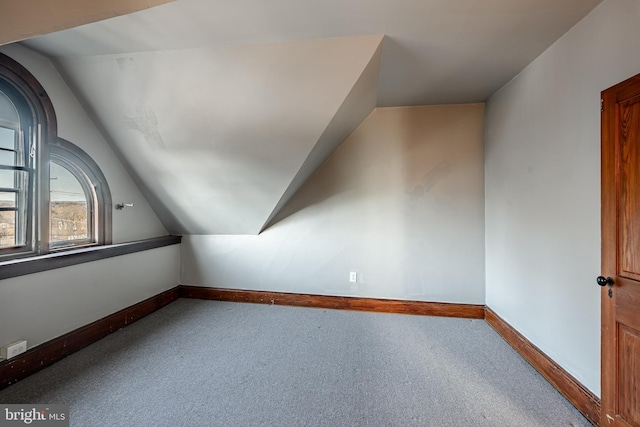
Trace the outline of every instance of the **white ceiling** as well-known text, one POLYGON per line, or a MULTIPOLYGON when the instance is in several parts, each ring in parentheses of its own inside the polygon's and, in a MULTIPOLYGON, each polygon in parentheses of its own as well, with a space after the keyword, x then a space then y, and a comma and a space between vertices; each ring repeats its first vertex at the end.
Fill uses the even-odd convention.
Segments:
POLYGON ((116 148, 170 231, 188 234, 254 234, 262 230, 302 183, 375 106, 389 106, 483 102, 596 6, 602 0, 270 0, 179 0, 150 9, 27 40, 23 44, 53 58, 58 68, 116 148))

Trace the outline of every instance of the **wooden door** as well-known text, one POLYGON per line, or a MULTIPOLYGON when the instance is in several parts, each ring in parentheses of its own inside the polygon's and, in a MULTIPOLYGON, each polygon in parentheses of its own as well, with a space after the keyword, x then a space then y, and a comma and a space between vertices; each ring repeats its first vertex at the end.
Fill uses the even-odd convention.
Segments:
POLYGON ((640 426, 640 74, 602 92, 602 211, 602 277, 597 279, 602 287, 602 399, 601 426, 640 426))

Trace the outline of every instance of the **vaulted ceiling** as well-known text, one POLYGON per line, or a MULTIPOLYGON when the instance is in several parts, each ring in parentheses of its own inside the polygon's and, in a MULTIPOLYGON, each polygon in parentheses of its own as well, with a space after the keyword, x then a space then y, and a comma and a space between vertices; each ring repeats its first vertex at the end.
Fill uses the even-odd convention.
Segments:
POLYGON ((601 0, 330 0, 321 1, 262 0, 178 0, 138 12, 25 40, 23 44, 50 57, 119 154, 169 231, 184 234, 255 234, 264 229, 300 186, 376 106, 387 106, 483 102, 597 5, 601 0))

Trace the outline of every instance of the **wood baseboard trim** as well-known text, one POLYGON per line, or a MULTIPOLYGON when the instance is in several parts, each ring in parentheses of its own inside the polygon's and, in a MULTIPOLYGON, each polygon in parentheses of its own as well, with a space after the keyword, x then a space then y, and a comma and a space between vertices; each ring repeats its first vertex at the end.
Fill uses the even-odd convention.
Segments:
POLYGON ((254 291, 180 285, 180 296, 184 298, 190 298, 237 302, 296 306, 318 308, 391 313, 480 319, 484 319, 484 305, 461 304, 403 300, 317 295, 262 291, 254 291))
POLYGON ((14 358, 0 362, 0 390, 42 369, 173 302, 180 298, 188 298, 251 303, 284 305, 317 308, 450 317, 484 319, 526 360, 561 393, 591 422, 596 426, 600 425, 601 402, 599 398, 488 307, 480 305, 430 302, 419 301, 333 296, 260 291, 254 291, 180 285, 176 287, 35 347, 14 358))
POLYGON ((600 399, 585 387, 570 374, 488 307, 485 308, 485 320, 492 327, 526 360, 563 395, 592 423, 596 426, 600 425, 600 399))
POLYGON ((146 316, 178 299, 180 295, 179 286, 176 287, 84 326, 33 348, 22 354, 11 359, 0 362, 0 390, 99 340, 112 333, 146 316))

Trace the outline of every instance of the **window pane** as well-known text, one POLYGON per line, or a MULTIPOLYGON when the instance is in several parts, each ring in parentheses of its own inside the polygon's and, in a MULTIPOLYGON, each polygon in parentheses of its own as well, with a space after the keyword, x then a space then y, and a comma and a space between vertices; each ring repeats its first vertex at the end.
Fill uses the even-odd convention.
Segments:
POLYGON ((16 205, 16 193, 10 192, 0 192, 0 207, 15 207, 16 205))
POLYGON ((13 188, 15 187, 15 183, 14 176, 15 172, 10 170, 0 170, 0 187, 3 188, 13 188))
MULTIPOLYGON (((16 246, 16 240, 15 236, 16 228, 16 219, 17 213, 13 211, 0 211, 0 246, 1 248, 16 246)), ((0 206, 5 206, 5 202, 0 200, 0 206)))
POLYGON ((18 112, 14 104, 8 96, 4 92, 0 91, 0 118, 7 122, 14 123, 19 123, 20 120, 18 112))
POLYGON ((0 165, 16 166, 15 165, 15 158, 16 154, 12 151, 8 151, 0 150, 0 165))
POLYGON ((6 128, 4 127, 0 127, 0 148, 4 148, 13 150, 15 147, 15 130, 6 128))
POLYGON ((51 161, 50 166, 50 238, 51 243, 60 242, 70 242, 76 240, 86 240, 90 238, 89 216, 89 204, 82 186, 76 177, 68 170, 64 167, 51 161))
POLYGON ((0 170, 0 182, 3 178, 7 182, 0 184, 0 186, 10 188, 16 188, 16 192, 0 192, 0 207, 5 208, 13 208, 17 211, 0 211, 0 248, 19 246, 24 246, 26 243, 26 220, 28 212, 27 200, 28 180, 28 173, 24 171, 4 171, 0 170))

